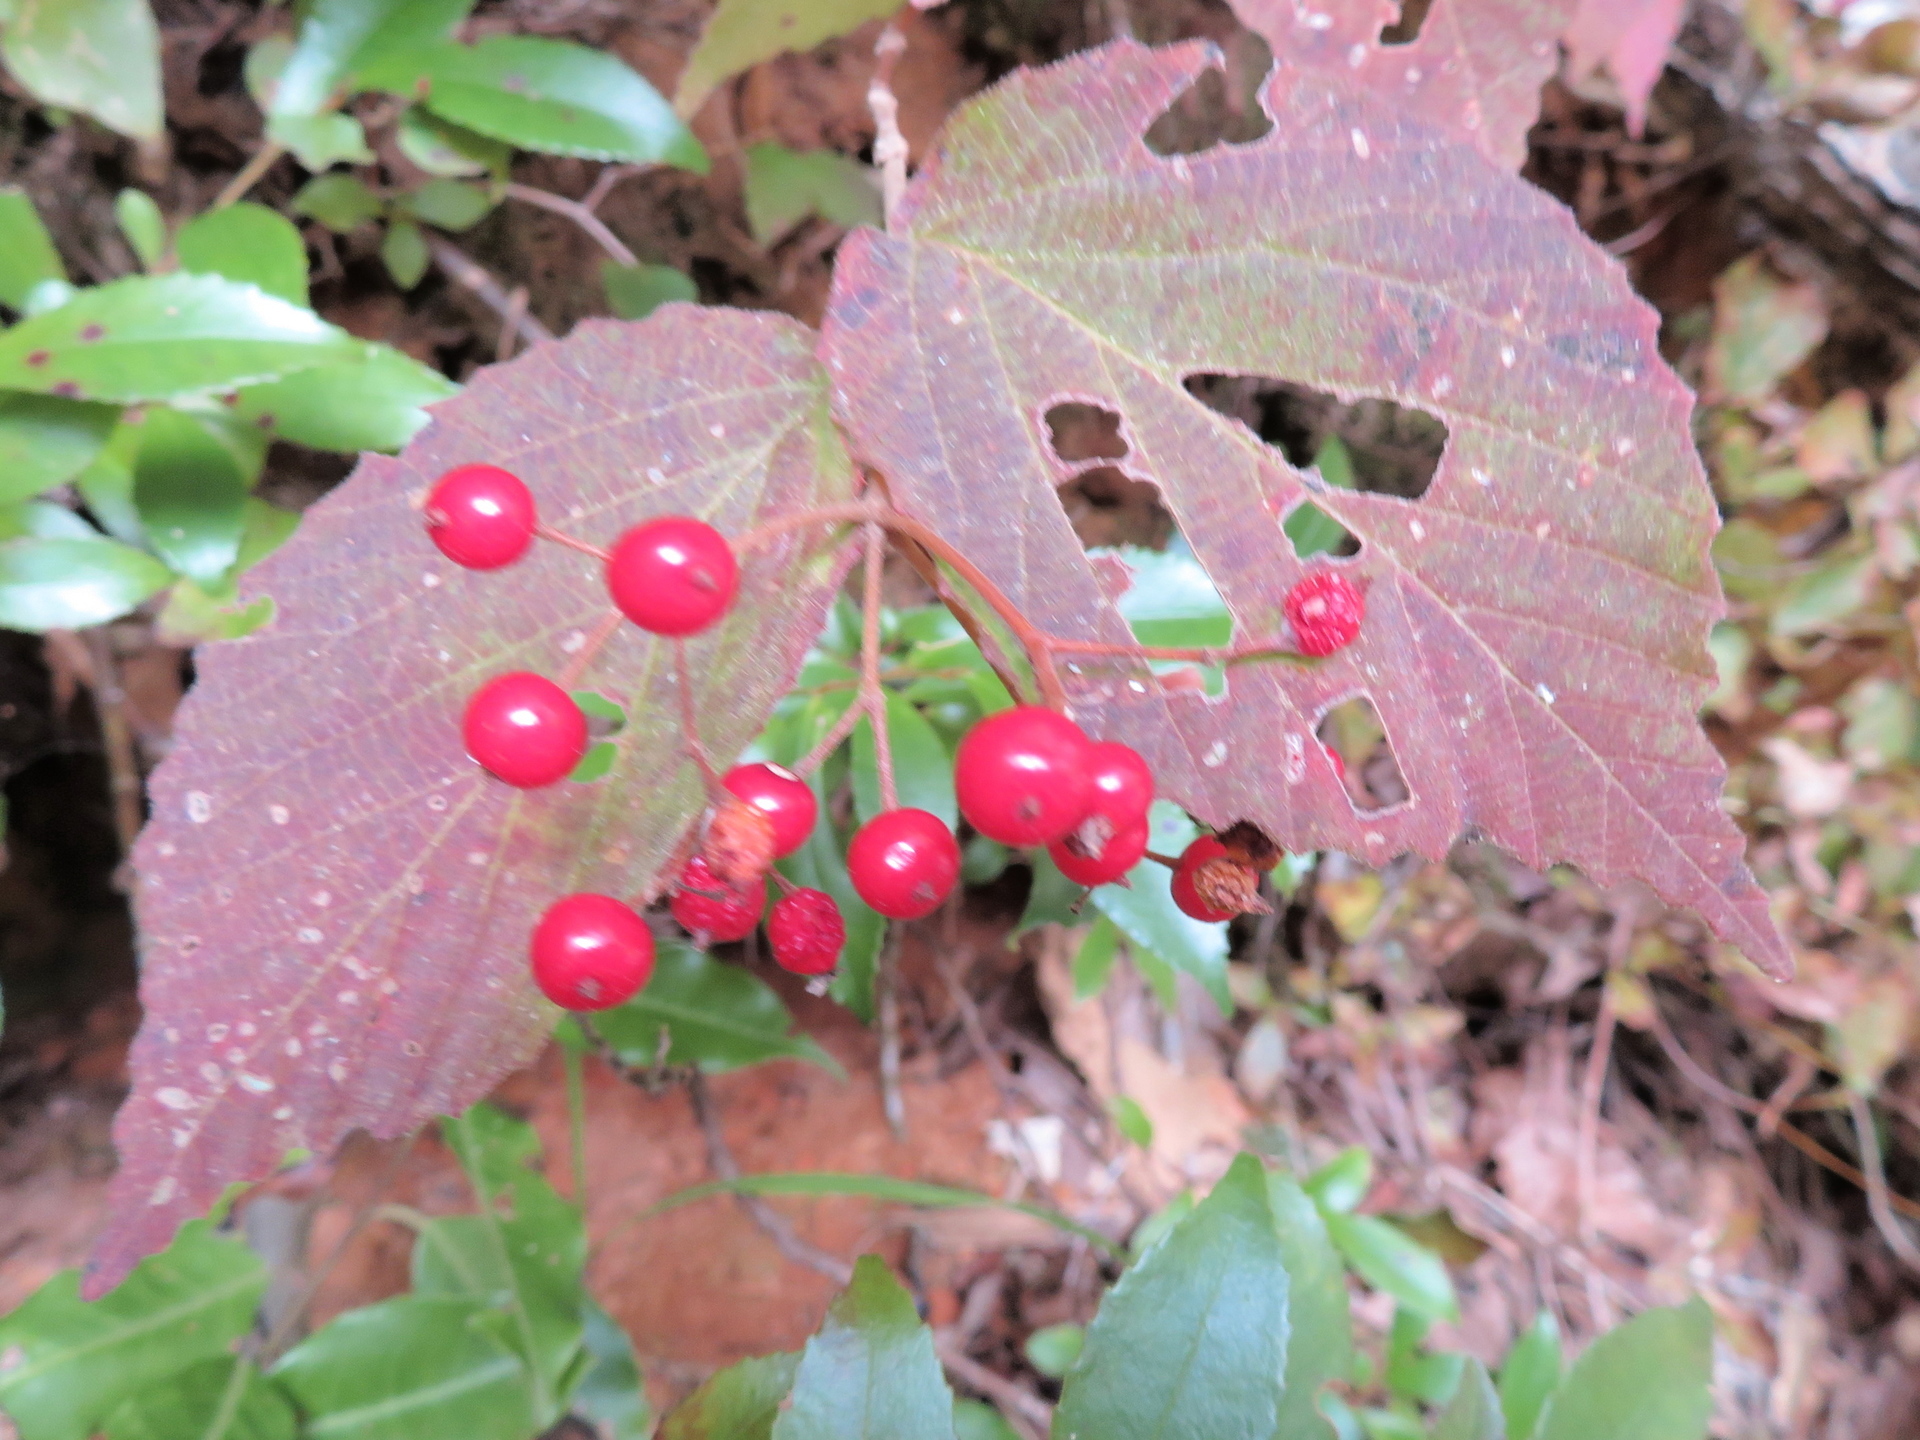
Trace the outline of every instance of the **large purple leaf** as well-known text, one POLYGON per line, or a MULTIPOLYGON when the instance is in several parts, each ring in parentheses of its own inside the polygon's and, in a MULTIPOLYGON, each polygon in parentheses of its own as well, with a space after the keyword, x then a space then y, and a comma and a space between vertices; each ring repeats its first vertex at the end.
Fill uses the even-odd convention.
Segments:
POLYGON ((1272 91, 1274 130, 1263 139, 1188 156, 1156 156, 1141 133, 1205 61, 1199 47, 1149 51, 1124 43, 1009 80, 962 112, 889 236, 859 232, 842 251, 823 344, 855 451, 885 474, 899 503, 942 531, 1051 631, 1123 643, 1129 636, 1054 493, 1071 472, 1048 448, 1045 414, 1062 401, 1092 402, 1121 414, 1128 472, 1157 486, 1248 639, 1283 635, 1282 596, 1305 572, 1280 523, 1309 494, 1363 544, 1341 567, 1367 590, 1367 624, 1358 642, 1323 662, 1237 666, 1224 699, 1164 692, 1144 671, 1088 662, 1068 686, 1090 731, 1132 743, 1154 764, 1164 792, 1215 825, 1248 818, 1290 848, 1338 847, 1377 863, 1407 849, 1438 857, 1464 831, 1484 832, 1534 864, 1568 859, 1604 881, 1634 875, 1702 915, 1757 962, 1781 972, 1787 955, 1719 800, 1724 770, 1694 719, 1714 672, 1703 641, 1723 602, 1707 550, 1718 519, 1689 434, 1690 394, 1658 357, 1655 316, 1563 209, 1476 150, 1361 89, 1287 84, 1272 91), (1379 396, 1438 415, 1450 436, 1429 491, 1419 500, 1327 489, 1244 428, 1195 402, 1181 382, 1203 371, 1274 376, 1349 398, 1379 396), (1314 736, 1330 706, 1367 695, 1385 723, 1413 798, 1384 812, 1357 812, 1314 736))
MULTIPOLYGON (((584 678, 628 709, 616 766, 604 781, 523 794, 485 777, 462 753, 458 721, 466 697, 487 674, 520 667, 556 675, 610 605, 595 561, 548 543, 510 570, 476 575, 446 563, 427 541, 414 505, 431 479, 453 464, 485 459, 517 471, 558 528, 603 543, 650 514, 697 513, 735 534, 769 513, 849 499, 852 474, 833 427, 811 332, 784 318, 673 305, 639 326, 600 322, 479 376, 398 459, 370 457, 257 575, 279 618, 254 638, 202 650, 200 678, 180 712, 176 749, 152 780, 153 817, 136 850, 146 1018, 132 1053, 134 1090, 118 1117, 113 1221, 98 1248, 88 1286, 97 1294, 234 1181, 264 1174, 293 1146, 326 1152, 353 1127, 390 1137, 473 1102, 537 1050, 555 1015, 525 979, 525 940, 540 909, 573 888, 647 897, 702 806, 700 784, 679 743, 671 652, 626 626, 584 678)), ((838 572, 822 536, 786 540, 746 558, 741 601, 719 629, 690 642, 705 744, 729 759, 756 734, 821 626, 838 572)))

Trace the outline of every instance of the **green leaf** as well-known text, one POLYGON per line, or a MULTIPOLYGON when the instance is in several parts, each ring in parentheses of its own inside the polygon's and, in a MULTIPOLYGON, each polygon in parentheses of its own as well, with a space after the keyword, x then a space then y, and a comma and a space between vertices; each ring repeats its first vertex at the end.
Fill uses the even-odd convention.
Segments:
POLYGON ((1087 1334, 1084 1352, 1065 1378, 1054 1434, 1117 1440, 1217 1440, 1223 1436, 1274 1436, 1285 1389, 1290 1285, 1265 1172, 1256 1157, 1242 1154, 1210 1193, 1167 1237, 1133 1264, 1105 1297, 1087 1334))
MULTIPOLYGON (((958 826, 951 753, 918 708, 895 692, 888 692, 886 710, 895 782, 900 806, 926 810, 940 818, 950 829, 958 826)), ((853 779, 856 817, 863 824, 883 810, 877 767, 877 758, 872 724, 869 717, 861 721, 853 733, 853 779)))
POLYGON ((723 963, 687 945, 665 941, 658 947, 653 978, 633 1000, 595 1016, 595 1027, 628 1065, 651 1066, 658 1056, 661 1030, 672 1038, 666 1057, 672 1065, 697 1065, 708 1073, 719 1073, 778 1058, 805 1060, 838 1074, 841 1067, 808 1036, 791 1033, 791 1014, 770 987, 740 966, 723 963))
POLYGON ((1533 1322, 1517 1337, 1501 1369, 1499 1379, 1499 1396, 1509 1440, 1532 1440, 1542 1413, 1560 1381, 1562 1357, 1558 1324, 1551 1310, 1543 1306, 1537 1313, 1533 1322))
POLYGON ((1161 552, 1132 547, 1088 553, 1117 555, 1131 571, 1130 585, 1115 604, 1142 645, 1199 647, 1227 645, 1232 637, 1232 619, 1218 590, 1189 548, 1182 544, 1161 552))
POLYGON ((156 634, 164 644, 188 647, 207 641, 238 639, 255 632, 273 618, 277 608, 272 598, 264 595, 240 604, 229 594, 211 593, 190 579, 182 578, 175 583, 155 621, 156 634))
POLYGON ((133 276, 78 292, 67 304, 0 332, 0 388, 51 394, 70 398, 131 403, 177 401, 278 378, 313 365, 356 358, 365 344, 300 307, 249 286, 208 275, 133 276))
POLYGON ((414 48, 442 44, 471 9, 474 0, 320 0, 307 8, 293 51, 280 71, 272 101, 273 115, 313 115, 328 107, 354 71, 414 48))
POLYGON ((1065 1375, 1079 1356, 1084 1346, 1086 1335, 1085 1327, 1072 1323, 1062 1323, 1040 1328, 1030 1334, 1023 1348, 1027 1359, 1040 1374, 1052 1379, 1058 1379, 1065 1375))
POLYGON ((523 1440, 543 1428, 535 1415, 530 1378, 520 1358, 481 1323, 489 1308, 473 1300, 406 1296, 345 1312, 288 1353, 271 1372, 292 1394, 306 1418, 305 1440, 523 1440))
POLYGON ((241 541, 234 565, 234 574, 242 573, 278 549, 298 527, 300 515, 251 496, 247 499, 241 541))
POLYGON ((19 188, 0 187, 0 303, 16 311, 24 309, 28 295, 45 280, 65 281, 65 269, 31 199, 19 188))
POLYGON ((117 407, 34 395, 0 394, 0 504, 28 498, 72 479, 91 464, 103 449, 120 413, 117 407))
POLYGON ((589 1420, 601 1440, 645 1440, 652 1430, 652 1413, 629 1337, 596 1301, 587 1295, 583 1305, 585 1355, 590 1359, 570 1397, 574 1414, 589 1420))
POLYGON ((1431 1325, 1429 1321, 1402 1307, 1396 1309, 1390 1332, 1383 1380, 1390 1394, 1399 1399, 1414 1400, 1437 1406, 1449 1403, 1459 1389, 1465 1357, 1457 1353, 1429 1353, 1421 1346, 1431 1325))
POLYGON ((1327 1211, 1324 1218, 1330 1238, 1359 1276, 1371 1286, 1390 1295, 1415 1314, 1431 1321, 1457 1319, 1457 1306, 1451 1281, 1441 1258, 1386 1221, 1375 1217, 1327 1211))
POLYGON ((1119 953, 1119 931, 1110 919, 1103 914, 1097 916, 1075 953, 1072 968, 1075 1000, 1084 1000, 1099 994, 1106 984, 1119 953))
MULTIPOLYGON (((1317 554, 1337 551, 1350 536, 1342 525, 1310 502, 1303 502, 1287 515, 1284 528, 1297 554, 1303 559, 1317 554)), ((1343 489, 1356 488, 1351 454, 1338 436, 1329 435, 1314 458, 1313 466, 1327 484, 1343 489)))
POLYGON ((142 1262, 123 1284, 99 1300, 84 1304, 78 1297, 79 1271, 61 1271, 0 1322, 0 1412, 12 1417, 23 1440, 86 1440, 125 1399, 202 1359, 220 1356, 249 1325, 267 1279, 260 1261, 239 1240, 218 1236, 206 1220, 188 1222, 167 1250, 142 1262))
POLYGON ((356 177, 341 172, 315 176, 295 196, 292 202, 293 212, 313 218, 336 233, 345 234, 385 213, 386 204, 356 177))
POLYGON ((706 173, 706 153, 656 90, 636 72, 614 56, 562 41, 504 34, 467 46, 449 44, 391 55, 367 67, 360 76, 368 86, 420 99, 432 112, 470 130, 525 149, 602 160, 669 164, 706 173))
POLYGON ((43 103, 87 113, 111 129, 137 139, 155 141, 161 137, 163 116, 158 32, 147 0, 15 0, 10 19, 0 37, 0 55, 15 78, 43 103))
POLYGON ((620 318, 630 320, 644 319, 662 304, 676 301, 698 302, 698 288, 691 278, 672 266, 647 264, 631 267, 622 266, 610 260, 602 263, 601 275, 610 310, 620 318))
POLYGON ((681 76, 675 98, 675 107, 682 116, 692 116, 710 92, 722 81, 784 51, 809 51, 828 39, 853 31, 869 21, 890 16, 900 8, 899 0, 720 0, 681 76))
POLYGON ((260 1376, 248 1359, 222 1357, 204 1360, 130 1396, 104 1424, 106 1440, 294 1440, 297 1424, 292 1404, 280 1386, 260 1376))
POLYGON ((495 198, 485 188, 453 179, 437 179, 400 198, 401 208, 422 222, 455 232, 468 230, 495 207, 495 198))
POLYGON ((1769 628, 1772 635, 1784 638, 1806 637, 1846 626, 1856 615, 1868 608, 1880 577, 1875 556, 1870 552, 1834 556, 1793 581, 1783 594, 1777 594, 1769 628))
POLYGON ((1712 1407, 1708 1389, 1712 1373, 1712 1317, 1705 1303, 1696 1297, 1683 1307, 1651 1309, 1596 1339, 1575 1363, 1564 1384, 1551 1399, 1537 1430, 1540 1440, 1703 1440, 1712 1407))
POLYGON ((1115 1095, 1109 1103, 1109 1111, 1122 1135, 1131 1142, 1144 1148, 1151 1146, 1154 1132, 1152 1122, 1138 1102, 1125 1095, 1115 1095))
POLYGON ((882 224, 881 198, 875 169, 832 150, 798 152, 771 141, 749 146, 745 152, 745 202, 751 233, 763 245, 771 245, 809 216, 815 215, 843 227, 882 224))
POLYGON ((359 355, 350 361, 314 366, 277 381, 240 389, 231 411, 235 418, 275 437, 318 449, 352 452, 364 450, 398 451, 429 421, 427 406, 457 394, 460 386, 401 352, 380 343, 362 343, 359 355))
POLYGON ((134 497, 149 544, 171 567, 206 585, 224 576, 237 557, 244 524, 249 481, 230 451, 197 420, 172 409, 156 409, 145 417, 134 473, 134 497))
POLYGON ((983 1402, 956 1398, 954 1410, 954 1440, 1020 1440, 1020 1436, 995 1409, 983 1402))
POLYGON ((395 133, 401 152, 420 169, 434 176, 454 177, 490 174, 504 177, 512 159, 512 147, 439 119, 417 106, 403 112, 395 133))
POLYGON ((1194 1211, 1197 1203, 1191 1191, 1183 1190, 1158 1211, 1143 1220, 1129 1239, 1128 1248, 1131 1259, 1138 1260, 1167 1238, 1181 1222, 1194 1211))
POLYGON ((128 613, 167 585, 174 575, 161 561, 112 539, 55 539, 23 538, 0 543, 0 627, 36 633, 99 624, 128 613))
POLYGON ((49 539, 96 539, 99 533, 82 517, 66 506, 51 502, 27 502, 0 506, 0 540, 9 540, 27 536, 49 539))
POLYGON ((403 290, 412 290, 423 279, 430 263, 430 254, 422 231, 413 221, 395 218, 390 221, 380 251, 381 257, 394 281, 403 290))
MULTIPOLYGON (((1200 921, 1181 912, 1171 896, 1171 872, 1158 862, 1144 860, 1127 873, 1127 885, 1099 886, 1091 892, 1092 905, 1113 921, 1133 946, 1200 981, 1225 1015, 1233 1009, 1226 978, 1227 925, 1200 921)), ((1165 854, 1178 854, 1199 832, 1181 808, 1169 801, 1156 801, 1152 807, 1150 848, 1165 854)))
POLYGON ((860 1256, 848 1289, 832 1303, 820 1332, 806 1345, 797 1368, 788 1407, 774 1420, 772 1440, 844 1440, 856 1436, 886 1437, 890 1440, 953 1440, 952 1397, 936 1356, 931 1332, 920 1320, 912 1300, 878 1256, 860 1256))
POLYGON ((1435 1424, 1432 1440, 1508 1440, 1500 1403, 1482 1363, 1478 1359, 1468 1358, 1457 1390, 1435 1424))
POLYGON ((119 191, 113 206, 117 222, 143 268, 152 271, 165 256, 167 245, 167 227, 165 219, 156 202, 143 191, 130 188, 119 191))
POLYGON ((592 783, 601 779, 610 773, 618 757, 618 747, 609 742, 602 741, 591 744, 575 767, 566 778, 572 783, 592 783))
POLYGON ((678 1407, 663 1428, 661 1440, 769 1440, 781 1404, 791 1390, 801 1357, 796 1351, 746 1359, 715 1373, 678 1407))
POLYGON ((285 147, 310 171, 322 172, 339 163, 372 164, 376 157, 368 145, 363 123, 353 116, 336 113, 324 113, 312 115, 269 115, 266 128, 269 139, 285 147))
POLYGON ((308 305, 306 245, 298 230, 280 213, 257 204, 242 202, 201 214, 184 226, 175 239, 175 252, 182 271, 220 275, 237 282, 256 284, 264 291, 299 306, 308 305))
POLYGON ((1319 1408, 1324 1388, 1330 1381, 1348 1379, 1353 1373, 1352 1330, 1345 1268, 1332 1244, 1318 1209, 1302 1188, 1284 1175, 1268 1174, 1268 1190, 1284 1265, 1289 1277, 1289 1337, 1285 1383, 1275 1435, 1290 1440, 1327 1440, 1332 1430, 1319 1408))
POLYGON ((1372 1161, 1369 1153, 1363 1146, 1349 1146, 1311 1175, 1303 1182, 1303 1188, 1325 1211, 1350 1212, 1364 1200, 1372 1182, 1372 1161))

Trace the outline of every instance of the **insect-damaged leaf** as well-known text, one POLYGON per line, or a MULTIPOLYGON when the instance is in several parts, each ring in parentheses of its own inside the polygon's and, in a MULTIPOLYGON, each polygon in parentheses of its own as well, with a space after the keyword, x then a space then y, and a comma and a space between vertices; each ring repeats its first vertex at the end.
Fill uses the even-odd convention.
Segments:
MULTIPOLYGON (((610 607, 597 564, 547 542, 510 570, 463 572, 438 556, 413 509, 423 488, 453 463, 491 460, 522 475, 549 524, 600 543, 649 515, 695 512, 735 535, 767 513, 848 499, 851 472, 828 421, 825 382, 802 326, 766 315, 672 306, 642 324, 599 322, 477 378, 398 459, 373 458, 309 512, 294 540, 248 578, 278 602, 278 621, 248 639, 206 649, 170 755, 152 779, 153 816, 137 849, 146 1018, 132 1061, 135 1089, 119 1115, 115 1214, 90 1283, 108 1284, 233 1180, 266 1172, 293 1146, 325 1152, 354 1125, 392 1136, 466 1107, 538 1048, 554 1016, 525 979, 526 938, 540 909, 570 889, 648 896, 702 804, 699 781, 678 740, 671 651, 624 626, 578 684, 617 700, 629 718, 611 774, 596 783, 520 793, 484 776, 462 753, 458 722, 467 696, 485 676, 518 667, 556 676, 610 607)), ((821 627, 837 571, 824 534, 783 537, 744 556, 741 600, 719 628, 688 642, 704 743, 729 759, 755 736, 821 627)))
POLYGON ((1458 139, 1404 116, 1387 97, 1292 77, 1268 88, 1275 128, 1260 141, 1158 157, 1141 134, 1205 63, 1200 48, 1117 45, 1012 78, 960 114, 887 235, 857 231, 841 252, 823 345, 856 448, 887 477, 895 500, 952 541, 1052 632, 1124 645, 1130 633, 1054 494, 1072 472, 1049 447, 1045 415, 1065 400, 1096 404, 1121 415, 1127 474, 1156 484, 1248 642, 1284 639, 1283 596, 1311 568, 1336 565, 1367 593, 1359 640, 1324 661, 1273 660, 1233 666, 1224 698, 1168 691, 1145 668, 1088 660, 1066 678, 1076 715, 1095 736, 1127 741, 1152 763, 1162 792, 1213 825, 1251 819, 1288 851, 1339 847, 1377 864, 1407 849, 1438 858, 1468 828, 1487 834, 1533 864, 1572 860, 1604 882, 1632 874, 1700 913, 1759 964, 1782 971, 1787 954, 1718 799, 1724 770, 1693 718, 1714 677, 1704 640, 1723 603, 1708 552, 1717 516, 1689 435, 1690 395, 1657 355, 1655 317, 1565 210, 1458 139), (1449 439, 1421 499, 1319 486, 1245 428, 1194 401, 1182 381, 1206 371, 1276 377, 1349 399, 1376 395, 1438 416, 1449 439), (1363 814, 1326 763, 1315 730, 1332 706, 1364 695, 1379 713, 1412 798, 1363 814), (1282 531, 1286 515, 1309 498, 1360 542, 1352 559, 1300 561, 1282 531))

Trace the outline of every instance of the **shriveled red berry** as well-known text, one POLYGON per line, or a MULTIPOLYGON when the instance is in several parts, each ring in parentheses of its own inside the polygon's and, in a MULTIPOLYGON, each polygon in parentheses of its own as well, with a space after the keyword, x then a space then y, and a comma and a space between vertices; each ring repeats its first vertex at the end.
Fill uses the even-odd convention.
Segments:
POLYGON ((1105 838, 1101 852, 1096 856, 1085 852, 1075 834, 1048 845, 1048 853, 1062 873, 1077 884, 1093 887, 1115 882, 1141 860, 1148 845, 1149 826, 1143 817, 1128 827, 1118 830, 1105 838))
POLYGON ((1076 724, 1059 713, 1039 706, 1018 706, 983 719, 962 739, 955 757, 955 791, 961 812, 978 832, 1007 845, 1044 845, 1061 838, 1081 820, 1087 810, 1090 785, 1087 761, 1090 743, 1076 724))
POLYGON ((813 789, 806 781, 783 767, 767 763, 752 763, 733 767, 721 779, 725 788, 767 816, 772 823, 775 857, 791 854, 807 841, 815 826, 818 806, 813 789))
POLYGON ((738 888, 764 877, 775 857, 774 823, 762 812, 729 792, 720 798, 711 812, 701 841, 700 853, 712 873, 727 885, 738 888))
POLYGON ((1284 613, 1293 630, 1297 647, 1301 654, 1317 658, 1328 656, 1352 642, 1359 634, 1365 610, 1364 596, 1342 572, 1320 568, 1291 588, 1284 600, 1284 613))
POLYGON ((1220 907, 1201 894, 1196 882, 1203 867, 1218 861, 1230 861, 1226 847, 1214 836, 1204 835, 1195 839, 1182 853, 1172 875, 1171 893, 1176 906, 1189 916, 1203 921, 1214 922, 1232 919, 1239 911, 1220 907))
POLYGON ((846 854, 848 874, 857 893, 876 912, 897 919, 918 919, 934 911, 954 888, 962 860, 955 835, 939 817, 918 808, 902 808, 878 814, 854 833, 846 854))
POLYGON ((511 672, 488 681, 470 699, 463 718, 463 738, 468 755, 496 777, 519 788, 537 788, 552 784, 568 775, 583 757, 589 742, 586 718, 570 695, 551 680, 531 672, 511 672))
POLYGON ((535 927, 530 948, 532 975, 542 992, 557 1005, 574 1010, 598 1010, 621 1004, 640 990, 650 978, 654 963, 654 938, 645 921, 634 909, 611 897, 591 892, 566 896, 549 907, 535 927))
POLYGON ((525 554, 533 541, 536 522, 535 502, 524 483, 511 472, 487 463, 458 466, 442 475, 429 494, 424 510, 429 536, 444 555, 457 564, 474 570, 493 570, 509 565, 525 554))
POLYGON ((775 901, 766 924, 774 962, 792 973, 811 976, 829 974, 836 970, 845 941, 845 923, 834 898, 817 889, 801 888, 775 901))
POLYGON ((757 879, 745 887, 731 887, 718 878, 700 855, 688 860, 669 908, 675 920, 691 934, 705 935, 711 943, 742 940, 754 930, 765 907, 766 893, 764 880, 757 879))
POLYGON ((616 543, 607 566, 607 582, 614 604, 635 624, 651 633, 685 637, 708 628, 726 612, 738 591, 738 564, 725 537, 710 525, 691 517, 669 516, 647 521, 627 531, 616 543))

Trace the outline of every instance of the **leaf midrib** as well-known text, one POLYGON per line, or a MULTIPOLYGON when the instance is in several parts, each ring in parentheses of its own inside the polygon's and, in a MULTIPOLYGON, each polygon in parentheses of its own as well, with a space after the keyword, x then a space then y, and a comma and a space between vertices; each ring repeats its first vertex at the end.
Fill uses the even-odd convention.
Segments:
POLYGON ((0 1379, 0 1393, 15 1389, 58 1366, 141 1337, 201 1311, 211 1310, 262 1280, 258 1274, 234 1278, 214 1289, 199 1290, 189 1299, 108 1333, 63 1350, 39 1362, 32 1362, 0 1379))

